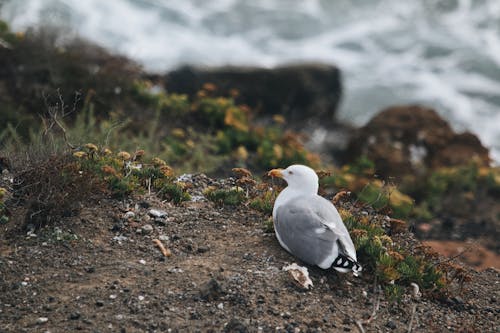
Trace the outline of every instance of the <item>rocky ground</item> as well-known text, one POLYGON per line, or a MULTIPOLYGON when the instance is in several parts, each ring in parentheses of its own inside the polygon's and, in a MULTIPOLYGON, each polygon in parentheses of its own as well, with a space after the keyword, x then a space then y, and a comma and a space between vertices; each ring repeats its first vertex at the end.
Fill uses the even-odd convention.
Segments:
MULTIPOLYGON (((218 207, 201 196, 204 187, 218 183, 203 176, 197 176, 189 180, 193 185, 190 191, 194 200, 178 205, 160 201, 154 194, 147 194, 120 201, 107 199, 85 206, 77 217, 67 218, 33 233, 22 232, 12 219, 2 230, 0 237, 0 332, 333 332, 499 332, 499 289, 500 278, 498 270, 488 269, 483 272, 470 271, 471 281, 463 286, 452 286, 449 296, 439 300, 414 296, 409 288, 399 303, 387 300, 372 277, 366 274, 359 278, 309 267, 314 286, 309 290, 301 290, 282 268, 296 260, 280 247, 273 234, 265 234, 263 224, 269 217, 244 205, 237 207, 218 207), (154 239, 162 242, 171 255, 164 257, 154 239)), ((396 241, 402 243, 419 244, 410 233, 404 233, 396 241)), ((340 204, 352 208, 352 203, 347 199, 340 204)), ((24 213, 21 207, 11 215, 24 213)), ((370 214, 376 213, 360 206, 370 214)))

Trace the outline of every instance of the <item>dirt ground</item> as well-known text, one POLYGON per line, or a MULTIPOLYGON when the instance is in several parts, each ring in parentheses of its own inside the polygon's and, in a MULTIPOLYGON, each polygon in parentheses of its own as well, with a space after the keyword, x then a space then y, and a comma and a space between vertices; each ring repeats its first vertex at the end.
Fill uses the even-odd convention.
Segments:
POLYGON ((30 234, 20 231, 12 219, 0 234, 0 332, 313 332, 500 332, 500 276, 496 269, 488 269, 482 272, 471 271, 472 281, 442 301, 412 297, 410 288, 400 302, 388 302, 371 277, 366 275, 359 277, 308 267, 314 286, 309 290, 301 290, 281 267, 297 261, 280 247, 273 234, 265 234, 262 223, 269 217, 247 207, 218 207, 201 196, 202 187, 207 185, 208 180, 194 182, 193 201, 178 205, 162 202, 152 194, 121 201, 105 200, 84 207, 78 217, 69 218, 30 234), (152 240, 159 239, 172 254, 166 258, 152 240), (165 217, 151 217, 151 209, 164 210, 165 217))

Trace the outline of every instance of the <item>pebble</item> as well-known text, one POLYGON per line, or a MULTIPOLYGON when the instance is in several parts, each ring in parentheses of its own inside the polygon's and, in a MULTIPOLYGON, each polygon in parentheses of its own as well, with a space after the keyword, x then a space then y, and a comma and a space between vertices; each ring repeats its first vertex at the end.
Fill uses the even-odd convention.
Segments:
POLYGON ((142 301, 146 298, 144 296, 140 295, 139 294, 138 299, 140 301, 142 301))
POLYGON ((153 232, 153 230, 154 230, 152 225, 150 224, 146 224, 140 229, 142 229, 142 233, 145 234, 149 234, 153 232))
POLYGON ((199 292, 202 299, 210 301, 215 300, 222 296, 223 292, 222 288, 219 282, 213 278, 211 278, 211 279, 201 286, 199 292))
POLYGON ((110 231, 114 232, 118 232, 124 229, 124 224, 120 222, 121 223, 115 223, 110 229, 110 231))
POLYGON ((166 224, 166 219, 162 217, 156 217, 155 219, 154 217, 154 222, 159 225, 161 226, 165 226, 166 224))
POLYGON ((223 310, 224 308, 224 307, 223 303, 219 303, 217 306, 218 309, 223 310))
POLYGON ((197 250, 198 253, 204 253, 209 251, 210 250, 208 246, 199 246, 197 250))
POLYGON ((39 324, 43 324, 47 322, 48 322, 48 318, 46 317, 39 317, 38 319, 37 317, 36 323, 39 324))
POLYGON ((148 214, 156 218, 166 217, 168 213, 162 210, 152 209, 150 210, 149 210, 148 214))
POLYGON ((113 237, 113 239, 111 240, 118 242, 120 245, 122 241, 124 241, 128 240, 128 238, 122 235, 117 236, 113 237))
POLYGON ((165 235, 159 235, 158 238, 159 240, 164 241, 169 241, 169 237, 165 235))
POLYGON ((116 294, 112 294, 108 297, 111 299, 116 299, 117 297, 117 295, 116 294))
POLYGON ((389 320, 386 324, 385 326, 391 329, 396 329, 397 327, 397 325, 391 320, 389 320))
POLYGON ((129 211, 125 213, 124 216, 125 219, 129 219, 135 217, 135 213, 131 211, 129 211))
POLYGON ((78 320, 81 316, 82 315, 78 312, 73 312, 75 313, 71 313, 69 317, 70 320, 78 320))
POLYGON ((145 265, 146 263, 147 262, 143 259, 140 259, 139 262, 140 264, 145 265))

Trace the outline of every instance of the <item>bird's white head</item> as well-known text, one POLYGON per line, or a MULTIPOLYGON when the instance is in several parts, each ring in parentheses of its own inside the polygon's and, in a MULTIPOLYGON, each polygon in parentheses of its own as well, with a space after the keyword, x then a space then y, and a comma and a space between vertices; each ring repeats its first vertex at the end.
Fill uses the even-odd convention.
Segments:
POLYGON ((267 174, 273 177, 278 177, 284 179, 287 183, 289 188, 298 190, 303 193, 312 193, 316 194, 318 190, 319 185, 318 181, 318 177, 315 171, 309 167, 302 165, 292 165, 285 169, 273 169, 267 174))

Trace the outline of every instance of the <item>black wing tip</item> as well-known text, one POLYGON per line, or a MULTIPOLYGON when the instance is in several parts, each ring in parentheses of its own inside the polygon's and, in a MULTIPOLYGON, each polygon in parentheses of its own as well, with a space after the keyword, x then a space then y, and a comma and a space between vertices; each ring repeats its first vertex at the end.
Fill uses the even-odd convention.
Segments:
POLYGON ((349 257, 342 254, 339 254, 337 258, 334 261, 332 265, 333 268, 339 268, 352 270, 355 276, 356 275, 357 276, 362 270, 362 265, 360 264, 356 261, 349 257))

